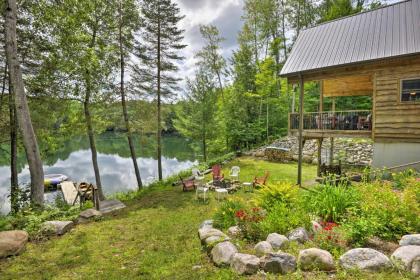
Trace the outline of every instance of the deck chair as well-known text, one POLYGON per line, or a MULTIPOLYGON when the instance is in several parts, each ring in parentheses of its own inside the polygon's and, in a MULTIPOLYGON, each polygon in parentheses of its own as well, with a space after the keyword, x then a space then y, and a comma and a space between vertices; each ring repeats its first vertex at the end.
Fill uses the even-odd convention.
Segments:
POLYGON ((183 186, 183 190, 184 192, 189 191, 195 190, 196 188, 196 187, 195 183, 193 179, 189 179, 185 180, 180 176, 179 177, 181 182, 183 186))
POLYGON ((231 169, 229 176, 230 177, 232 181, 239 181, 239 179, 240 167, 238 166, 233 166, 231 169))
POLYGON ((205 177, 199 170, 200 169, 194 168, 192 170, 192 174, 194 177, 194 179, 199 181, 202 182, 204 181, 205 177))
POLYGON ((81 182, 76 188, 77 192, 77 195, 73 203, 73 206, 76 202, 78 198, 80 203, 79 202, 81 209, 84 204, 88 200, 92 201, 96 209, 99 210, 99 199, 98 190, 96 186, 85 182, 81 182))
POLYGON ((266 185, 267 180, 269 175, 269 173, 270 172, 266 171, 263 177, 259 177, 255 176, 253 183, 253 188, 266 185))
POLYGON ((213 180, 220 181, 224 179, 224 175, 222 173, 221 166, 219 165, 214 165, 212 168, 212 172, 213 180))

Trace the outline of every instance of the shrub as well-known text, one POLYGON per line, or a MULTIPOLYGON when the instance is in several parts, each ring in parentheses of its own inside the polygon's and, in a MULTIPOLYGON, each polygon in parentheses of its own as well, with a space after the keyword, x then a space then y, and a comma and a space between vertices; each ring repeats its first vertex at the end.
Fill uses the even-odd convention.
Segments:
POLYGON ((314 235, 313 242, 320 248, 328 251, 337 257, 343 254, 346 248, 347 242, 345 236, 342 231, 340 226, 337 224, 329 222, 322 224, 322 228, 314 235))
POLYGON ((240 210, 244 208, 244 204, 241 202, 237 200, 229 200, 231 199, 224 201, 214 215, 213 218, 214 225, 219 228, 226 229, 236 224, 236 220, 235 213, 240 210))
POLYGON ((343 184, 338 184, 337 186, 327 183, 328 184, 316 186, 312 191, 305 192, 305 205, 308 210, 314 214, 320 217, 325 221, 330 222, 340 222, 349 210, 353 208, 357 208, 359 204, 359 196, 357 190, 351 187, 348 187, 343 184))
POLYGON ((235 215, 238 225, 241 230, 241 234, 245 239, 253 241, 259 241, 262 237, 262 233, 259 226, 260 222, 264 220, 266 213, 262 208, 258 207, 254 207, 250 210, 246 209, 243 209, 236 211, 235 215))
POLYGON ((403 235, 420 231, 420 222, 419 218, 420 212, 416 194, 417 190, 416 182, 414 180, 412 185, 407 185, 405 191, 402 193, 394 190, 392 183, 385 183, 377 181, 369 184, 363 184, 357 187, 361 195, 360 208, 347 218, 343 226, 346 228, 350 238, 354 243, 362 245, 370 237, 376 236, 386 240, 398 240, 403 235))
POLYGON ((302 208, 295 205, 287 205, 281 202, 277 202, 272 206, 267 214, 266 218, 260 223, 259 227, 263 235, 266 236, 270 233, 275 232, 285 234, 294 229, 298 227, 303 227, 308 228, 310 224, 310 218, 308 213, 302 208))
POLYGON ((281 203, 287 206, 295 204, 298 198, 299 190, 298 188, 289 183, 279 183, 275 184, 269 184, 263 187, 257 191, 256 204, 270 212, 270 208, 271 208, 279 203, 281 203))
POLYGON ((413 180, 414 178, 417 174, 415 170, 411 169, 407 169, 401 172, 395 173, 392 174, 393 182, 393 187, 396 189, 402 190, 406 187, 405 186, 409 184, 409 181, 413 180))

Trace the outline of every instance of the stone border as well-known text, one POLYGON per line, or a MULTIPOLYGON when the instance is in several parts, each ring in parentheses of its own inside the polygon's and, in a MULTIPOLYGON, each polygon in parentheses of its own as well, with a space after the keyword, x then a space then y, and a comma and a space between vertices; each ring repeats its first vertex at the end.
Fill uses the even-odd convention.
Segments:
MULTIPOLYGON (((296 271, 298 267, 303 271, 322 271, 331 272, 336 271, 337 267, 333 257, 330 252, 317 248, 301 249, 297 258, 290 254, 281 251, 280 249, 286 248, 291 241, 303 243, 309 239, 307 231, 303 228, 298 228, 290 232, 287 237, 276 233, 269 234, 266 240, 258 242, 254 247, 255 255, 240 253, 234 244, 230 242, 230 237, 218 229, 214 228, 212 220, 206 220, 200 226, 198 230, 198 235, 203 245, 206 249, 214 264, 219 267, 225 267, 230 266, 233 271, 240 275, 251 275, 261 271, 276 274, 283 274, 292 273, 296 271)), ((379 251, 369 248, 357 248, 349 250, 341 256, 338 261, 338 265, 345 270, 358 270, 370 272, 375 272, 382 271, 394 268, 411 272, 416 276, 420 276, 420 238, 420 234, 405 235, 399 242, 405 245, 400 247, 389 258, 379 251)), ((228 233, 233 237, 238 236, 241 230, 236 226, 228 228, 228 233)))

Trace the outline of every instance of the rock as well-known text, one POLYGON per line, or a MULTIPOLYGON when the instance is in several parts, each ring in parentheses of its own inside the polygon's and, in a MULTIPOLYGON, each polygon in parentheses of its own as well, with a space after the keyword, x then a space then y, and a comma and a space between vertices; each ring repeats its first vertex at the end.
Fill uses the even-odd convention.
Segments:
POLYGON ((228 234, 235 237, 239 235, 241 231, 239 227, 237 226, 231 226, 233 227, 229 227, 228 230, 228 234))
POLYGON ((99 208, 101 213, 104 214, 113 213, 122 209, 126 208, 126 205, 117 199, 113 199, 111 200, 104 200, 99 202, 99 208))
POLYGON ((233 270, 237 273, 241 275, 246 274, 248 275, 256 273, 258 271, 260 263, 260 259, 257 257, 253 255, 246 254, 236 253, 233 257, 231 261, 231 266, 233 270))
POLYGON ((399 241, 400 246, 415 245, 420 246, 420 234, 412 234, 410 235, 405 235, 401 238, 400 243, 399 241))
POLYGON ((416 267, 416 266, 420 266, 420 251, 420 246, 412 245, 406 245, 408 246, 403 246, 397 249, 391 256, 391 260, 394 264, 396 266, 401 269, 407 270, 408 271, 412 271, 413 268, 413 262, 419 262, 419 263, 414 265, 415 266, 415 271, 416 269, 418 274, 420 272, 416 267), (417 257, 417 261, 415 261, 416 259, 417 257))
POLYGON ((350 250, 340 257, 339 261, 341 266, 342 267, 347 270, 357 269, 361 270, 370 271, 378 271, 386 269, 391 267, 391 263, 388 257, 380 252, 373 249, 367 248, 358 248, 350 250))
POLYGON ((312 156, 308 155, 303 155, 303 162, 306 163, 311 164, 313 159, 312 156))
POLYGON ((85 210, 80 213, 79 216, 78 222, 81 223, 87 222, 87 221, 101 217, 102 217, 102 213, 99 211, 93 208, 91 208, 86 210, 85 210))
POLYGON ((0 232, 0 258, 4 258, 6 257, 20 254, 25 248, 25 246, 28 240, 28 234, 26 231, 18 230, 13 230, 11 231, 4 231, 0 232))
POLYGON ((389 252, 389 253, 393 252, 400 247, 397 245, 399 244, 391 242, 382 240, 380 238, 376 237, 370 237, 366 242, 367 247, 378 250, 384 252, 389 252))
POLYGON ((262 241, 258 243, 257 243, 254 248, 255 251, 257 256, 261 256, 260 257, 268 253, 270 253, 274 250, 273 249, 270 243, 266 241, 262 241))
POLYGON ((311 221, 311 229, 313 233, 316 233, 322 230, 322 226, 316 221, 311 221))
POLYGON ((270 253, 266 255, 260 260, 262 269, 266 272, 277 274, 279 273, 282 274, 292 273, 292 272, 296 271, 297 266, 296 262, 296 258, 292 255, 285 253, 270 253))
POLYGON ((288 238, 291 241, 296 241, 300 243, 303 243, 309 240, 309 236, 306 230, 302 227, 301 227, 294 230, 289 233, 288 238))
POLYGON ((230 265, 232 259, 234 255, 238 252, 236 247, 230 242, 226 241, 218 244, 211 250, 211 256, 214 263, 218 266, 230 265))
POLYGON ((316 248, 311 248, 309 249, 301 250, 298 257, 298 262, 301 269, 305 271, 311 270, 330 271, 335 270, 334 260, 331 254, 327 251, 316 248))
POLYGON ((224 238, 228 238, 226 234, 225 234, 219 230, 214 228, 205 227, 203 228, 198 230, 199 237, 201 241, 203 241, 208 238, 212 236, 222 237, 224 238))
POLYGON ((274 250, 278 250, 284 248, 285 248, 288 246, 289 242, 288 238, 286 236, 278 234, 279 233, 272 233, 268 235, 266 241, 271 245, 274 250))
POLYGON ((44 233, 56 235, 62 235, 68 232, 74 225, 75 224, 71 221, 47 221, 42 224, 41 229, 44 233))
POLYGON ((211 236, 207 238, 203 241, 203 243, 209 251, 210 250, 216 245, 219 243, 230 240, 230 238, 223 236, 211 236))
POLYGON ((420 257, 417 257, 413 259, 411 272, 417 276, 420 276, 420 257))
POLYGON ((200 265, 194 265, 192 268, 192 270, 198 270, 202 268, 202 266, 200 265))
POLYGON ((212 228, 213 226, 213 220, 206 220, 204 221, 200 224, 199 229, 208 228, 212 228))

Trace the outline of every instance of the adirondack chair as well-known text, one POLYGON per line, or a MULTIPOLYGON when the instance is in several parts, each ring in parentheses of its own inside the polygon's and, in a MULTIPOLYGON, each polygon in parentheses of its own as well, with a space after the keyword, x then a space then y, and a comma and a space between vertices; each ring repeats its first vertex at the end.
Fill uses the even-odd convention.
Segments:
POLYGON ((238 166, 233 166, 231 169, 229 176, 230 177, 232 181, 239 181, 239 179, 240 167, 238 166))
POLYGON ((201 183, 204 181, 205 177, 199 170, 200 169, 194 168, 192 170, 192 175, 193 175, 195 180, 199 181, 201 183))
POLYGON ((212 168, 213 181, 222 181, 224 179, 224 175, 222 173, 221 166, 219 165, 214 165, 212 168))
POLYGON ((264 186, 266 184, 269 174, 269 173, 270 172, 266 171, 263 177, 257 177, 256 175, 253 182, 253 186, 254 188, 260 186, 264 186))
POLYGON ((181 182, 183 186, 183 190, 184 192, 189 191, 195 190, 196 188, 196 187, 195 183, 193 179, 189 179, 185 180, 180 176, 179 177, 181 182))

